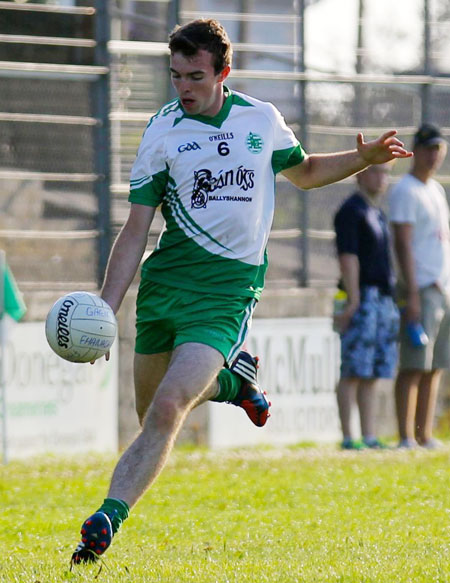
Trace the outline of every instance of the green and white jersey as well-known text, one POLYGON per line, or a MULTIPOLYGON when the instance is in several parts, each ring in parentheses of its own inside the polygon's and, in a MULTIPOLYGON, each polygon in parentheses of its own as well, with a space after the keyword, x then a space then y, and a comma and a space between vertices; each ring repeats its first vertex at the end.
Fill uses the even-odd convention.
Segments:
POLYGON ((131 174, 130 202, 152 206, 162 205, 162 211, 166 224, 155 249, 143 265, 142 278, 188 290, 202 290, 207 293, 259 298, 264 285, 264 277, 267 266, 266 247, 273 218, 275 198, 275 173, 304 161, 305 152, 277 109, 271 104, 226 89, 226 98, 219 115, 212 117, 185 114, 178 100, 166 104, 150 121, 144 133, 131 174))

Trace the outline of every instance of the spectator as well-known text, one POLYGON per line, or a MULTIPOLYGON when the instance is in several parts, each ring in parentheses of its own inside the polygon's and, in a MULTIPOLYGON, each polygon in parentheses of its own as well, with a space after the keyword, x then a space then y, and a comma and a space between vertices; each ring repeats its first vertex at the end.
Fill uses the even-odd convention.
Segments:
POLYGON ((370 167, 356 175, 359 190, 344 201, 335 216, 336 243, 341 274, 340 287, 345 291, 347 298, 343 312, 335 314, 335 327, 341 337, 341 374, 337 389, 337 399, 343 436, 342 449, 379 448, 384 447, 376 435, 375 420, 375 389, 378 378, 393 378, 397 360, 397 338, 399 322, 398 310, 393 298, 394 276, 390 256, 390 240, 387 219, 380 207, 381 200, 388 187, 389 163, 370 167), (351 409, 356 400, 359 411, 362 441, 356 441, 352 435, 351 422, 351 409))
POLYGON ((389 198, 390 218, 393 228, 396 255, 399 267, 399 300, 403 306, 400 336, 400 364, 395 386, 396 406, 400 439, 398 447, 415 448, 418 442, 421 446, 432 449, 440 444, 432 436, 433 422, 438 389, 443 370, 450 367, 450 248, 449 209, 443 187, 433 178, 446 156, 447 145, 438 127, 431 124, 423 124, 415 133, 413 146, 414 156, 411 169, 393 188, 389 198), (417 323, 422 325, 429 340, 415 347, 407 331, 417 323))

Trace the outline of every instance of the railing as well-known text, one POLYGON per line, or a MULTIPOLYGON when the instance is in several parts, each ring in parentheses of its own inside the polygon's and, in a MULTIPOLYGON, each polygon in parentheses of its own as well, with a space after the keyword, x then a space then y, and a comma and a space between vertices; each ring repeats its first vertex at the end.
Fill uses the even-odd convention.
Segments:
MULTIPOLYGON (((19 12, 24 15, 58 15, 65 18, 89 18, 95 38, 81 38, 58 36, 59 30, 50 34, 6 34, 3 30, 0 36, 0 46, 27 46, 65 48, 76 50, 83 49, 91 50, 92 62, 88 64, 40 62, 27 62, 23 60, 0 60, 0 78, 35 81, 48 80, 55 83, 73 82, 90 84, 91 115, 74 115, 17 111, 0 111, 0 122, 32 128, 39 126, 46 128, 52 126, 60 127, 62 132, 71 125, 91 131, 90 137, 94 160, 92 166, 93 171, 83 172, 53 172, 42 169, 31 170, 18 163, 14 168, 0 167, 0 179, 6 181, 37 181, 48 184, 62 183, 76 186, 85 185, 92 190, 97 202, 96 228, 87 230, 28 230, 4 228, 0 230, 0 238, 6 241, 31 239, 48 240, 58 239, 79 241, 89 238, 95 243, 98 265, 95 286, 102 279, 110 246, 109 189, 109 142, 108 79, 110 71, 105 44, 109 38, 106 0, 96 0, 95 6, 83 7, 28 3, 0 2, 0 13, 10 13, 19 12)), ((54 286, 53 282, 43 282, 50 287, 54 286)))
MULTIPOLYGON (((0 111, 0 122, 8 127, 61 128, 61 133, 75 129, 89 132, 95 162, 92 166, 73 171, 28 168, 21 163, 13 167, 0 166, 0 180, 42 181, 51 189, 62 182, 69 188, 91 188, 98 203, 96 228, 28 230, 6 225, 0 229, 0 238, 10 243, 38 239, 44 241, 92 241, 97 247, 95 255, 99 257, 98 284, 109 252, 111 233, 111 215, 117 225, 125 218, 128 187, 128 168, 147 120, 164 102, 165 76, 157 79, 159 94, 151 98, 148 89, 142 89, 134 106, 125 95, 138 75, 136 67, 163 62, 168 55, 167 43, 107 38, 106 0, 102 0, 89 7, 64 6, 0 1, 0 11, 19 12, 24 15, 36 13, 94 18, 99 27, 90 39, 61 36, 0 33, 0 47, 30 46, 92 51, 93 59, 90 64, 28 62, 0 60, 0 79, 85 83, 95 89, 92 95, 92 111, 73 115, 69 112, 0 111), (130 82, 117 80, 124 66, 129 70, 130 82), (112 76, 114 104, 109 108, 108 84, 112 76), (111 148, 111 172, 104 154, 111 148)), ((373 119, 364 119, 363 131, 366 136, 377 136, 387 127, 395 126, 404 140, 411 138, 420 120, 420 103, 433 99, 432 90, 449 104, 450 74, 428 69, 416 74, 369 73, 362 70, 355 74, 327 73, 307 69, 301 65, 305 52, 302 47, 300 30, 305 21, 301 13, 282 13, 283 2, 277 14, 264 12, 250 13, 217 9, 219 2, 212 2, 208 14, 227 25, 234 22, 244 24, 232 40, 237 64, 230 74, 230 85, 236 84, 256 97, 272 100, 283 110, 284 105, 287 120, 310 151, 345 150, 361 127, 359 121, 351 118, 357 108, 357 90, 367 88, 371 91, 398 90, 400 94, 388 103, 394 111, 389 122, 375 125, 373 119), (345 122, 333 122, 315 106, 314 95, 325 88, 354 90, 354 100, 344 112, 345 122), (269 38, 270 42, 257 42, 247 34, 249 27, 266 26, 272 23, 285 26, 286 38, 269 38), (404 117, 403 97, 412 95, 417 110, 404 117)), ((293 281, 303 269, 301 283, 333 283, 335 278, 333 243, 334 235, 330 224, 325 224, 324 218, 331 218, 333 210, 350 188, 351 180, 301 196, 280 176, 278 206, 269 245, 297 245, 297 266, 290 277, 280 277, 280 281, 293 281), (310 273, 305 257, 318 258, 325 266, 319 274, 310 273), (332 188, 333 197, 324 196, 332 188)), ((179 22, 205 16, 204 12, 183 9, 183 2, 165 2, 168 8, 166 19, 112 9, 113 20, 124 19, 144 25, 166 22, 168 31, 171 27, 170 19, 176 4, 180 5, 179 22)), ((450 183, 450 170, 446 165, 438 179, 447 187, 450 183)), ((450 137, 447 118, 438 120, 445 136, 450 137)), ((428 26, 441 28, 449 23, 431 19, 428 26)), ((365 47, 355 47, 355 56, 368 57, 365 47)), ((428 60, 437 53, 428 43, 428 60)), ((343 107, 337 98, 334 107, 343 107)), ((46 282, 55 286, 58 282, 46 282)))

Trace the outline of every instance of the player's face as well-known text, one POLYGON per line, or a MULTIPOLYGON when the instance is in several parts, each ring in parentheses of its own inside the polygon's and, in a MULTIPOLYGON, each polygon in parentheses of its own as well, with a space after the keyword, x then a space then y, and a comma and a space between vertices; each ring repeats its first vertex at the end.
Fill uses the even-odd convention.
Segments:
POLYGON ((170 67, 172 83, 179 97, 184 110, 188 115, 203 115, 213 117, 220 111, 224 101, 223 88, 223 82, 231 69, 228 65, 221 73, 216 74, 213 65, 213 56, 209 51, 199 50, 193 57, 187 57, 179 52, 173 53, 170 58, 170 67))

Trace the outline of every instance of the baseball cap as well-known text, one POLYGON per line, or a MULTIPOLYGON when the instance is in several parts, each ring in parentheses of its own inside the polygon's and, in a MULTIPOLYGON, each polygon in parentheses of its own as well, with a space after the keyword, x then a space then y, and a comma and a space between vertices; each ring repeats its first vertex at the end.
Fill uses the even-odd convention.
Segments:
POLYGON ((418 129, 414 136, 414 147, 419 145, 427 147, 446 142, 441 133, 440 129, 436 125, 429 123, 424 123, 418 129))

